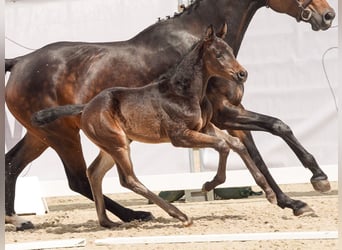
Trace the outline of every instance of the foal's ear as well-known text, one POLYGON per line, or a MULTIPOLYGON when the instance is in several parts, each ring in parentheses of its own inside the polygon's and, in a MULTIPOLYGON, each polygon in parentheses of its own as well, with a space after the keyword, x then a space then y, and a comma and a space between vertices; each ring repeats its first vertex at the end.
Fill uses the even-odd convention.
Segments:
POLYGON ((218 35, 216 36, 222 39, 224 39, 227 33, 228 26, 226 22, 222 25, 222 26, 219 32, 215 35, 218 35))
POLYGON ((214 25, 210 25, 207 29, 204 36, 204 41, 211 41, 215 38, 215 34, 213 26, 214 25))

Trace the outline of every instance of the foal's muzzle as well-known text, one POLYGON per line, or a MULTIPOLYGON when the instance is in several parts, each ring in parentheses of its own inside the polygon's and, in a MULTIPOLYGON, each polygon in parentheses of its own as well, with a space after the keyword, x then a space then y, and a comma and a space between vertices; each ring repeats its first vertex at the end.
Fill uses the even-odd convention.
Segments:
POLYGON ((241 83, 243 83, 247 80, 248 72, 245 70, 240 70, 240 71, 236 73, 234 77, 235 79, 236 80, 241 83))

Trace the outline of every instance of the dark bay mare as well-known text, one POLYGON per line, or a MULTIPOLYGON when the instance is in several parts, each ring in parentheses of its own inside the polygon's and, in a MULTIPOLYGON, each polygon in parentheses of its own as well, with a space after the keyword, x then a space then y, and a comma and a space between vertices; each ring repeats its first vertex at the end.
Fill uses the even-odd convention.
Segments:
MULTIPOLYGON (((86 173, 86 165, 82 152, 79 133, 80 119, 76 117, 61 119, 44 128, 33 127, 30 120, 33 113, 39 110, 60 105, 86 103, 103 89, 114 86, 137 87, 144 85, 155 79, 180 60, 193 44, 198 41, 205 29, 211 22, 216 28, 228 19, 230 34, 225 40, 231 45, 236 56, 248 25, 258 9, 267 6, 280 13, 286 13, 297 20, 310 23, 313 30, 325 30, 329 28, 335 16, 334 11, 325 0, 298 1, 294 0, 210 0, 197 0, 181 14, 150 26, 128 41, 103 43, 61 42, 48 45, 30 54, 12 59, 6 59, 5 67, 11 74, 7 84, 5 96, 7 105, 11 113, 28 130, 25 135, 5 156, 6 188, 5 195, 6 223, 12 223, 20 230, 34 227, 31 222, 17 216, 14 210, 15 188, 17 177, 28 164, 35 159, 49 147, 53 148, 62 160, 70 188, 74 191, 93 199, 86 173)), ((307 152, 294 136, 289 127, 278 119, 245 110, 240 103, 243 92, 243 85, 213 77, 208 85, 207 94, 213 106, 213 123, 219 128, 228 130, 231 134, 239 137, 246 147, 254 161, 276 194, 278 205, 283 208, 287 207, 292 209, 296 216, 310 210, 304 202, 290 198, 282 192, 270 174, 253 141, 250 130, 267 131, 283 138, 302 162, 313 174, 311 181, 317 191, 327 191, 330 187, 326 176, 319 167, 313 156, 307 152)), ((137 219, 148 220, 152 218, 150 213, 142 211, 134 211, 123 207, 105 196, 105 207, 125 222, 137 219)), ((92 164, 105 164, 109 157, 100 153, 92 164)))
POLYGON ((241 156, 255 179, 256 183, 265 191, 267 199, 272 203, 276 203, 276 196, 264 176, 254 163, 243 144, 238 139, 223 132, 210 122, 212 115, 212 107, 206 96, 207 83, 210 78, 215 76, 241 84, 247 80, 247 72, 236 60, 231 48, 223 39, 227 31, 227 25, 223 25, 218 38, 215 34, 212 26, 208 27, 203 38, 190 50, 175 68, 152 83, 139 88, 130 88, 116 87, 105 89, 97 95, 89 102, 83 105, 78 104, 61 106, 45 109, 34 114, 32 120, 34 124, 43 125, 63 116, 81 114, 80 127, 90 140, 96 144, 104 154, 112 157, 113 161, 100 165, 92 165, 88 168, 87 172, 96 206, 97 213, 100 225, 106 227, 113 227, 118 225, 107 218, 102 189, 102 181, 105 174, 116 163, 121 185, 139 194, 152 201, 166 211, 169 215, 178 219, 186 226, 192 224, 192 220, 173 205, 167 202, 144 186, 135 175, 130 155, 130 144, 132 140, 149 143, 171 142, 174 146, 181 147, 196 148, 211 147, 219 152, 219 164, 218 169, 225 169, 228 153, 231 148, 241 156))

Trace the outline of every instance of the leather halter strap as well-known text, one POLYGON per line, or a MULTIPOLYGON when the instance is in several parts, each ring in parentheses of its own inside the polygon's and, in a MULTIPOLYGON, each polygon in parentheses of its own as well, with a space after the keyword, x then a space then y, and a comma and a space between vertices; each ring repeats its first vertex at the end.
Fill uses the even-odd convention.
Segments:
MULTIPOLYGON (((311 4, 312 0, 302 0, 304 1, 298 0, 294 0, 297 2, 298 6, 298 12, 296 16, 296 18, 298 22, 302 20, 304 21, 308 21, 311 17, 312 13, 312 11, 308 9, 306 8, 311 4)), ((265 1, 265 5, 268 9, 269 5, 269 1, 271 0, 263 0, 265 1)))
POLYGON ((304 0, 302 3, 300 0, 296 0, 298 4, 298 13, 296 18, 299 23, 300 20, 307 21, 311 18, 312 14, 312 12, 309 8, 308 10, 307 8, 313 0, 304 0))

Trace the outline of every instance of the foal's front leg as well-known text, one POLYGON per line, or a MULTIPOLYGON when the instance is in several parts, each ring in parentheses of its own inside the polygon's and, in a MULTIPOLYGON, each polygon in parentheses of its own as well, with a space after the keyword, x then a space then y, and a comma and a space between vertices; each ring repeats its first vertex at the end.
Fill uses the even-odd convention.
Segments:
MULTIPOLYGON (((234 151, 239 154, 239 155, 246 165, 246 166, 252 175, 257 184, 264 190, 266 197, 270 203, 275 204, 276 204, 277 199, 275 194, 273 190, 270 186, 267 180, 263 174, 258 168, 249 154, 244 144, 236 137, 234 137, 217 128, 213 125, 215 132, 220 138, 224 138, 233 151, 234 151)), ((225 171, 225 168, 220 169, 218 170, 225 171)))
POLYGON ((291 198, 284 193, 282 191, 269 172, 267 167, 255 145, 254 141, 250 132, 248 131, 239 131, 236 130, 228 132, 239 138, 243 142, 247 149, 250 154, 260 170, 264 175, 270 185, 277 196, 277 203, 279 207, 283 208, 287 207, 293 210, 293 214, 297 216, 301 215, 305 213, 310 213, 314 211, 304 202, 300 200, 295 200, 291 198))
POLYGON ((195 147, 202 148, 209 147, 214 149, 220 153, 220 158, 224 157, 226 159, 220 159, 217 174, 218 178, 214 180, 208 184, 209 187, 214 186, 225 178, 226 160, 228 153, 231 148, 238 153, 245 163, 247 167, 250 171, 256 182, 264 191, 268 200, 272 203, 276 203, 276 196, 264 176, 256 166, 251 158, 248 153, 246 149, 240 140, 229 135, 215 127, 212 123, 211 125, 215 132, 213 133, 217 136, 214 136, 202 133, 196 131, 188 130, 174 137, 170 137, 173 145, 181 147, 195 147), (220 176, 224 177, 220 181, 220 176))

